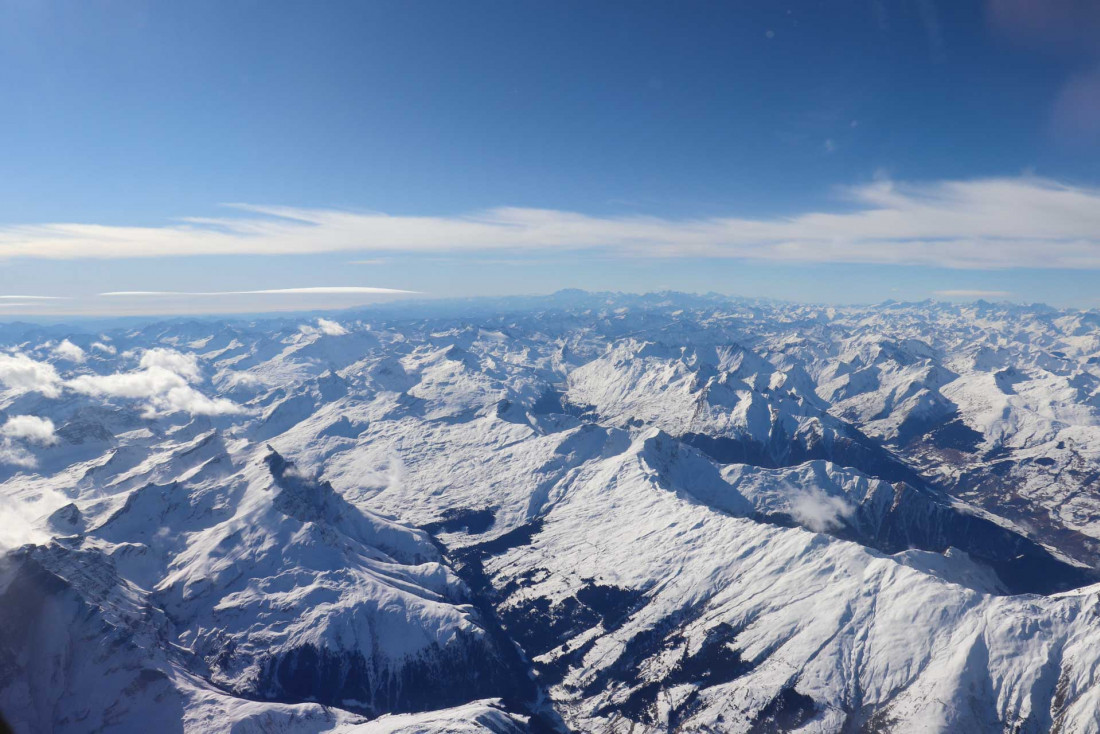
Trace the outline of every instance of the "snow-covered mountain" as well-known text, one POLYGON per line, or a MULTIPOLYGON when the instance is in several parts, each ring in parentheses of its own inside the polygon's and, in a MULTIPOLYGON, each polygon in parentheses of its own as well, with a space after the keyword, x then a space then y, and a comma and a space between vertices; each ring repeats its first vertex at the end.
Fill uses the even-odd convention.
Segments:
POLYGON ((926 303, 834 308, 665 293, 642 296, 564 292, 554 296, 379 308, 308 318, 170 321, 103 328, 0 325, 0 712, 16 732, 688 732, 1100 732, 1100 313, 1031 306, 926 303))

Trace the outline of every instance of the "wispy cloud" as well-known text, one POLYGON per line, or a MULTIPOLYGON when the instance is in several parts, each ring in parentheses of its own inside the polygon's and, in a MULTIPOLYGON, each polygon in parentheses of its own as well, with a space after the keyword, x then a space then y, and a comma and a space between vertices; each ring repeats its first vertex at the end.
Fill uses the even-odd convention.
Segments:
MULTIPOLYGON (((129 227, 74 224, 27 225, 0 229, 0 258, 137 258, 163 256, 314 253, 334 251, 432 253, 498 252, 513 255, 539 250, 554 252, 600 250, 623 256, 748 258, 774 261, 853 262, 969 268, 1100 268, 1100 190, 1027 177, 908 185, 881 181, 844 190, 850 209, 842 212, 814 212, 774 219, 714 218, 684 220, 642 216, 602 217, 563 211, 503 207, 460 217, 416 217, 328 210, 240 206, 241 217, 195 220, 164 227, 129 227)), ((282 289, 274 290, 171 295, 234 295, 268 293, 335 293, 333 289, 282 289)), ((355 291, 394 294, 393 288, 355 291)))
POLYGON ((52 302, 70 300, 66 297, 31 295, 0 295, 0 309, 29 308, 37 308, 49 305, 52 302))
POLYGON ((1005 298, 1012 295, 1012 291, 996 290, 956 289, 950 289, 946 290, 938 290, 934 291, 934 295, 947 298, 1005 298))
POLYGON ((250 295, 386 295, 416 294, 416 291, 374 287, 341 287, 313 287, 233 291, 201 292, 157 291, 120 291, 99 293, 100 296, 113 297, 151 297, 184 296, 212 297, 223 296, 250 295))

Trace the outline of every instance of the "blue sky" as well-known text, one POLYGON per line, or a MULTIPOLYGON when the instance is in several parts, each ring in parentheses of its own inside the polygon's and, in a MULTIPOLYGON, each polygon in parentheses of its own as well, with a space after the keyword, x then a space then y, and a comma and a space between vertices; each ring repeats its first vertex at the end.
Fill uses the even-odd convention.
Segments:
POLYGON ((1080 0, 898 1, 774 3, 410 2, 55 2, 0 1, 0 141, 0 295, 57 297, 0 299, 0 314, 213 311, 330 307, 395 296, 368 289, 409 290, 431 297, 548 292, 565 287, 641 291, 666 288, 833 302, 987 296, 1081 306, 1100 306, 1100 12, 1080 0))

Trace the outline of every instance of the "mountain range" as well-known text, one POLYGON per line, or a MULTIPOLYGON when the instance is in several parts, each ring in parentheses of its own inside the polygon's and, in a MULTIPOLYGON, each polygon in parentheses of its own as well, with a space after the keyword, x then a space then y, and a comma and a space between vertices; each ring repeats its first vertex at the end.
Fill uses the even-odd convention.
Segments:
POLYGON ((836 307, 672 293, 637 295, 565 291, 546 297, 393 305, 308 316, 0 326, 0 712, 15 732, 633 732, 1100 732, 1100 312, 1009 304, 920 302, 836 307))

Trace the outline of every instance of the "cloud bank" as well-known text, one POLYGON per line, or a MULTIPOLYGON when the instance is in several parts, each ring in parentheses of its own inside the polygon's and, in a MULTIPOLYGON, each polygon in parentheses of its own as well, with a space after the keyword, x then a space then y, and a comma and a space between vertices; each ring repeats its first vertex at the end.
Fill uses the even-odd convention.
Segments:
MULTIPOLYGON (((777 261, 869 263, 970 268, 1100 268, 1100 190, 1027 177, 907 185, 883 181, 843 190, 850 210, 839 212, 809 212, 784 218, 760 219, 722 217, 680 220, 643 216, 599 217, 564 211, 504 207, 457 217, 405 216, 326 210, 235 205, 241 216, 221 219, 192 219, 166 227, 133 227, 86 224, 40 224, 0 228, 0 258, 135 258, 232 254, 278 255, 344 251, 418 253, 515 252, 599 250, 627 256, 670 257, 731 257, 777 261)), ((332 293, 332 288, 234 292, 201 295, 233 295, 245 293, 332 293)), ((374 289, 369 292, 394 293, 392 289, 374 289)))

